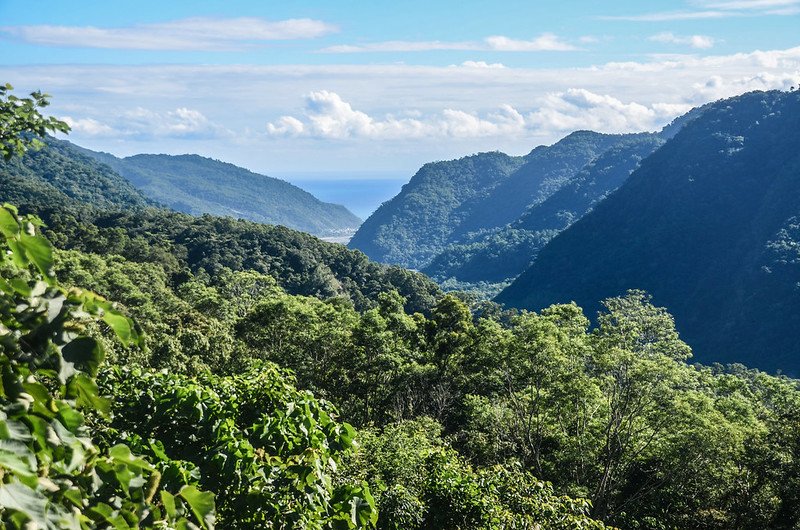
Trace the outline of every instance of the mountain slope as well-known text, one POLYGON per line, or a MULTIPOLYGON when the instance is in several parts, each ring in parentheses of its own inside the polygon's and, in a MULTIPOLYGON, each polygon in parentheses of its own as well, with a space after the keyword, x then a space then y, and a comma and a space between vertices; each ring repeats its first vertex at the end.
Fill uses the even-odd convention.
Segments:
POLYGON ((582 167, 612 146, 625 139, 628 135, 610 135, 578 130, 551 146, 540 146, 524 157, 513 157, 500 153, 482 153, 456 160, 425 164, 395 198, 381 206, 358 230, 348 246, 363 251, 373 259, 414 268, 424 267, 450 244, 460 242, 472 232, 496 229, 516 220, 531 206, 545 199, 576 174, 582 167))
POLYGON ((285 181, 255 173, 231 164, 195 155, 181 155, 177 156, 141 154, 121 159, 107 153, 96 153, 85 149, 85 153, 108 165, 130 181, 148 197, 175 210, 194 215, 206 213, 245 219, 267 224, 278 224, 322 236, 350 234, 359 226, 361 220, 343 206, 322 202, 309 193, 285 181))
POLYGON ((453 278, 462 282, 500 282, 517 276, 528 266, 542 247, 559 232, 584 215, 597 203, 620 186, 641 161, 665 142, 659 134, 641 133, 618 140, 604 152, 587 164, 548 198, 532 206, 517 220, 503 228, 469 234, 460 242, 449 246, 432 260, 422 271, 441 281, 453 278))
POLYGON ((471 213, 466 204, 475 203, 490 190, 508 177, 524 163, 523 158, 510 156, 497 152, 489 152, 466 157, 452 161, 435 162, 424 165, 394 198, 380 206, 361 226, 351 240, 348 247, 360 250, 375 260, 415 268, 422 266, 446 244, 455 226, 471 213))
POLYGON ((130 208, 154 205, 127 180, 103 164, 86 155, 69 142, 47 138, 44 147, 40 150, 30 150, 22 157, 0 162, 0 192, 4 200, 22 206, 30 203, 47 205, 47 201, 66 202, 72 204, 87 203, 102 208, 130 208))
POLYGON ((72 249, 103 255, 120 255, 131 261, 158 263, 172 279, 181 280, 187 270, 202 275, 222 274, 226 270, 251 270, 270 275, 289 293, 349 299, 359 310, 376 305, 379 293, 396 290, 406 299, 406 310, 427 311, 441 293, 436 284, 421 274, 372 262, 363 254, 338 244, 326 243, 309 234, 283 227, 208 215, 193 216, 156 207, 126 180, 108 167, 85 155, 70 143, 49 139, 41 151, 29 151, 24 157, 7 162, 0 161, 0 203, 7 202, 19 205, 21 212, 38 214, 47 224, 47 235, 59 248, 72 249))
POLYGON ((676 136, 644 161, 622 187, 543 248, 533 265, 497 297, 497 301, 516 307, 539 309, 552 303, 573 300, 587 309, 597 309, 597 301, 635 287, 651 292, 656 302, 669 308, 675 316, 680 330, 700 361, 743 362, 763 368, 800 372, 800 264, 798 260, 800 197, 800 93, 756 92, 709 105, 701 116, 685 126, 676 136))

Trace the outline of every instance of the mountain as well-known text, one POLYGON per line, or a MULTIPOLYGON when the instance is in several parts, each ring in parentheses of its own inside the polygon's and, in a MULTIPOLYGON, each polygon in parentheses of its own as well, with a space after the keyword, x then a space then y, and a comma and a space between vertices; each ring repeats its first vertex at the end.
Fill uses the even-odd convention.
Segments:
POLYGON ((641 161, 663 144, 665 140, 660 134, 641 133, 624 137, 588 163, 584 167, 565 182, 557 183, 561 186, 547 198, 533 205, 512 223, 503 227, 469 234, 459 242, 448 246, 423 269, 425 273, 441 281, 454 278, 462 282, 498 282, 518 276, 531 262, 542 247, 559 232, 584 215, 596 204, 620 186, 641 161))
POLYGON ((393 199, 381 205, 361 226, 349 243, 348 247, 360 250, 376 261, 391 263, 413 268, 419 268, 440 251, 448 241, 454 229, 468 212, 462 206, 483 196, 500 182, 506 179, 523 164, 523 159, 496 152, 489 152, 466 157, 457 160, 429 163, 424 165, 393 199))
POLYGON ((119 159, 111 154, 82 150, 88 155, 109 166, 126 178, 149 198, 178 211, 194 215, 209 214, 239 218, 267 224, 282 225, 321 236, 350 235, 362 221, 343 206, 323 202, 307 192, 285 181, 255 173, 235 165, 195 155, 165 155, 143 154, 119 159))
POLYGON ((100 208, 131 208, 153 206, 153 202, 148 199, 127 180, 105 165, 88 156, 69 142, 48 138, 41 150, 30 150, 22 157, 0 162, 0 193, 2 200, 24 207, 29 204, 44 205, 50 203, 91 204, 100 208))
POLYGON ((499 152, 481 153, 456 160, 425 164, 398 195, 383 205, 365 221, 351 240, 349 246, 361 250, 373 259, 414 268, 424 268, 452 243, 468 243, 472 234, 495 230, 519 219, 528 208, 546 199, 572 178, 588 163, 613 146, 628 139, 631 135, 612 135, 579 130, 550 146, 539 146, 524 157, 512 157, 499 152))
POLYGON ((21 212, 38 214, 47 225, 46 233, 57 247, 104 255, 120 255, 131 261, 158 263, 177 282, 189 272, 212 277, 228 270, 243 271, 250 270, 270 275, 289 293, 316 296, 320 298, 339 297, 348 300, 360 309, 376 306, 380 293, 396 290, 405 298, 408 311, 428 311, 440 294, 438 287, 428 277, 401 268, 372 262, 363 253, 349 250, 342 245, 325 242, 309 234, 284 227, 209 215, 193 216, 159 207, 108 166, 86 155, 84 151, 67 142, 49 139, 40 151, 29 151, 24 157, 0 163, 0 203, 9 202, 19 206, 21 212))
POLYGON ((693 348, 699 361, 741 362, 767 369, 800 374, 800 191, 800 92, 753 92, 708 106, 701 115, 683 127, 672 139, 645 160, 617 191, 595 206, 593 210, 545 245, 532 266, 495 299, 509 306, 537 310, 557 302, 573 301, 593 312, 599 300, 632 289, 644 289, 673 313, 683 337, 693 348))

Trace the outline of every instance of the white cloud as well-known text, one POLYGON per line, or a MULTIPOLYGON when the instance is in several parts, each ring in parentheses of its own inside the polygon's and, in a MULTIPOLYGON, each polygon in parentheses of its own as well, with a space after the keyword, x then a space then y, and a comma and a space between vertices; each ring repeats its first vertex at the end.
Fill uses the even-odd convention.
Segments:
POLYGON ((652 22, 723 18, 745 16, 790 16, 800 13, 800 0, 694 0, 689 2, 691 9, 648 13, 634 15, 606 16, 601 18, 611 20, 622 20, 652 22))
POLYGON ((291 116, 283 116, 276 121, 267 124, 267 132, 273 136, 303 136, 332 139, 340 139, 364 137, 371 138, 399 139, 434 137, 469 138, 521 133, 525 127, 525 121, 522 115, 509 105, 503 105, 497 110, 482 117, 474 113, 448 108, 434 115, 423 116, 417 111, 403 111, 404 115, 413 117, 398 118, 394 114, 381 117, 373 117, 364 112, 355 110, 337 94, 329 91, 316 91, 305 96, 304 120, 291 116))
POLYGON ((651 130, 655 130, 673 118, 691 109, 692 105, 677 103, 656 103, 648 105, 632 102, 626 103, 612 96, 597 94, 587 90, 571 88, 566 91, 547 95, 542 106, 528 116, 529 126, 552 131, 570 131, 580 129, 619 133, 651 130))
POLYGON ((320 50, 320 52, 327 53, 353 53, 376 52, 414 52, 448 50, 479 50, 479 44, 472 42, 414 41, 386 41, 357 45, 336 45, 327 47, 320 50))
POLYGON ((461 67, 470 68, 497 69, 503 69, 507 67, 501 63, 488 63, 484 61, 465 61, 461 63, 461 67))
POLYGON ((233 51, 251 47, 256 43, 279 40, 304 39, 322 36, 337 31, 335 26, 321 21, 309 19, 291 19, 279 21, 270 21, 259 18, 207 18, 197 17, 162 23, 113 28, 47 25, 7 26, 0 27, 0 32, 11 38, 38 45, 63 47, 102 48, 108 49, 233 51))
POLYGON ((650 41, 682 45, 687 45, 699 49, 708 49, 713 47, 716 41, 713 37, 702 35, 679 35, 669 32, 662 32, 649 37, 650 41))
POLYGON ((279 118, 277 122, 267 124, 267 130, 270 135, 289 136, 298 136, 304 132, 305 127, 301 121, 291 116, 284 116, 279 118))
POLYGON ((199 111, 184 107, 180 107, 173 110, 159 112, 140 107, 124 111, 103 122, 91 117, 77 118, 70 116, 61 117, 71 128, 73 133, 84 136, 114 138, 125 138, 141 140, 161 138, 178 138, 193 139, 222 137, 231 134, 225 128, 213 123, 199 111))
POLYGON ((637 15, 603 16, 599 18, 606 20, 636 21, 647 22, 678 21, 683 20, 695 20, 724 18, 734 16, 741 16, 741 13, 718 10, 704 10, 702 11, 675 11, 648 13, 637 15))
POLYGON ((388 41, 371 43, 359 45, 337 45, 324 48, 320 51, 326 53, 354 53, 377 52, 415 52, 448 50, 453 51, 493 51, 516 52, 551 51, 571 51, 579 49, 552 33, 545 33, 537 37, 529 40, 514 39, 504 36, 489 36, 480 41, 388 41))
POLYGON ((549 33, 545 33, 534 39, 530 40, 522 40, 512 39, 502 36, 495 36, 487 37, 485 41, 490 50, 497 51, 572 51, 578 49, 562 40, 556 35, 549 33))
POLYGON ((109 126, 94 119, 90 118, 75 119, 70 116, 63 116, 59 118, 68 124, 72 132, 92 136, 97 136, 110 135, 114 134, 114 130, 109 126))
POLYGON ((697 83, 693 85, 693 93, 690 99, 696 101, 709 101, 719 99, 746 92, 757 90, 787 90, 791 87, 800 86, 800 70, 793 73, 787 73, 778 75, 764 72, 754 76, 748 76, 732 79, 727 79, 717 75, 711 77, 703 83, 697 83))
POLYGON ((625 103, 614 97, 594 93, 588 90, 571 88, 563 92, 549 94, 540 99, 539 105, 524 114, 509 104, 502 104, 497 110, 482 114, 447 107, 437 113, 401 119, 392 116, 376 117, 355 109, 337 94, 329 91, 312 92, 305 97, 304 117, 283 116, 276 121, 266 124, 270 136, 306 137, 341 140, 351 138, 399 139, 440 138, 520 137, 545 134, 551 134, 578 129, 590 129, 607 132, 629 132, 656 129, 676 116, 689 110, 693 105, 681 103, 660 103, 645 105, 634 102, 625 103))
POLYGON ((800 4, 800 0, 695 0, 695 4, 713 9, 738 10, 750 9, 761 10, 768 9, 783 8, 800 4))
MULTIPOLYGON (((800 84, 800 47, 732 54, 652 56, 639 62, 609 63, 589 67, 489 68, 470 66, 441 67, 401 64, 271 65, 101 65, 0 66, 0 75, 23 93, 41 89, 53 95, 50 113, 79 120, 92 119, 115 130, 90 135, 93 127, 77 128, 70 138, 87 147, 126 155, 141 152, 200 153, 272 174, 279 170, 330 170, 399 169, 411 171, 428 160, 458 157, 475 151, 500 150, 515 154, 526 153, 536 145, 553 142, 570 130, 569 126, 605 131, 659 128, 685 108, 755 89, 786 88, 800 84), (349 112, 365 115, 367 126, 358 129, 351 119, 336 118, 349 125, 333 127, 327 137, 313 130, 301 96, 323 88, 340 96, 341 104, 349 104, 349 112), (187 126, 176 128, 162 123, 180 107, 195 110, 207 119, 206 133, 187 134, 187 126), (124 114, 140 106, 161 118, 140 118, 135 128, 124 114), (601 97, 595 105, 580 104, 580 89, 601 97), (495 110, 505 104, 525 119, 521 128, 514 113, 495 110), (337 132, 348 141, 329 140, 337 132)), ((325 115, 331 115, 331 108, 317 107, 325 115)))

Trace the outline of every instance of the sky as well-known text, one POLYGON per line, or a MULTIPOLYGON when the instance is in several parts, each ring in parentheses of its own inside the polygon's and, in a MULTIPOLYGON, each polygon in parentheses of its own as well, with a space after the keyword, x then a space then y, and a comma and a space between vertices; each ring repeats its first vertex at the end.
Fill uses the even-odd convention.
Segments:
POLYGON ((359 178, 410 175, 425 162, 456 158, 477 152, 500 150, 517 156, 581 128, 612 133, 656 130, 696 105, 752 90, 783 89, 800 85, 800 0, 545 1, 291 0, 213 1, 141 0, 134 2, 0 0, 0 82, 10 82, 18 92, 41 90, 53 96, 48 112, 71 124, 70 140, 82 146, 123 156, 139 153, 197 153, 275 176, 310 175, 359 178))

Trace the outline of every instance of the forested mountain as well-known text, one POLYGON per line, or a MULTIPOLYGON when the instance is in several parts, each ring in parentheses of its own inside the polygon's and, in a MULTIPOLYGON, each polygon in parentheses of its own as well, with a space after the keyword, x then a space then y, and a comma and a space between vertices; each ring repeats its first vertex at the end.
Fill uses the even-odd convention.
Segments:
POLYGON ((693 346, 700 361, 741 362, 767 369, 800 373, 800 356, 796 345, 800 342, 800 269, 797 249, 800 243, 800 92, 752 92, 710 105, 700 117, 685 126, 676 136, 644 161, 623 186, 542 249, 534 264, 496 299, 510 306, 538 309, 557 302, 574 300, 593 313, 599 300, 635 288, 645 289, 674 313, 684 339, 693 346))
POLYGON ((374 260, 415 268, 423 268, 450 244, 467 241, 470 233, 485 230, 494 230, 516 220, 531 206, 547 198, 575 175, 585 165, 615 144, 626 141, 630 135, 610 135, 578 130, 551 146, 540 146, 524 157, 513 157, 500 153, 482 153, 457 160, 432 163, 424 165, 397 196, 383 205, 363 223, 348 245, 363 251, 374 260))
MULTIPOLYGON (((618 187, 641 160, 663 143, 663 138, 681 126, 682 120, 676 120, 672 127, 661 134, 649 133, 612 135, 583 131, 574 132, 552 146, 539 146, 524 157, 511 157, 498 153, 483 153, 455 161, 441 162, 425 165, 393 200, 386 203, 365 222, 350 242, 350 247, 362 250, 373 259, 419 268, 440 282, 455 283, 459 287, 507 281, 519 275, 531 262, 540 248, 559 231, 581 216, 606 195, 618 187)), ((484 295, 493 290, 491 286, 482 288, 484 295)))
POLYGON ((462 282, 498 282, 518 276, 535 258, 537 253, 552 237, 578 219, 623 183, 640 162, 666 141, 659 135, 642 133, 625 137, 591 161, 565 182, 560 182, 560 187, 547 198, 534 204, 515 221, 503 227, 468 234, 458 242, 449 245, 424 268, 423 272, 441 281, 454 278, 462 282))
POLYGON ((4 200, 18 204, 37 204, 42 207, 47 206, 49 201, 66 202, 73 204, 85 203, 101 208, 135 208, 155 205, 138 190, 132 184, 109 167, 91 158, 71 143, 49 137, 41 150, 29 150, 22 158, 14 158, 0 163, 0 177, 2 184, 0 191, 4 200))
POLYGON ((394 266, 381 265, 370 261, 361 253, 288 228, 207 215, 196 217, 156 207, 120 175, 77 150, 69 143, 48 139, 46 146, 38 151, 30 151, 22 158, 0 163, 0 202, 8 201, 43 218, 48 226, 48 234, 59 247, 103 254, 119 254, 133 261, 157 261, 171 277, 180 276, 185 269, 195 273, 218 274, 222 269, 255 270, 272 276, 290 293, 324 297, 343 296, 361 308, 374 305, 380 292, 397 289, 408 299, 408 309, 424 311, 431 307, 440 289, 423 275, 394 266))
POLYGON ((415 268, 421 267, 445 245, 462 220, 469 215, 470 210, 466 205, 476 203, 478 197, 485 197, 487 193, 517 170, 523 163, 522 157, 513 157, 497 152, 478 154, 453 161, 428 163, 422 167, 396 197, 380 206, 362 225, 350 241, 348 247, 362 251, 374 260, 415 268))
POLYGON ((82 152, 108 165, 131 182, 148 197, 175 210, 193 215, 210 214, 244 219, 267 224, 280 225, 322 236, 340 235, 352 233, 362 221, 343 206, 322 202, 309 193, 285 181, 251 172, 235 165, 195 155, 181 155, 177 156, 144 154, 123 158, 82 149, 82 152))

